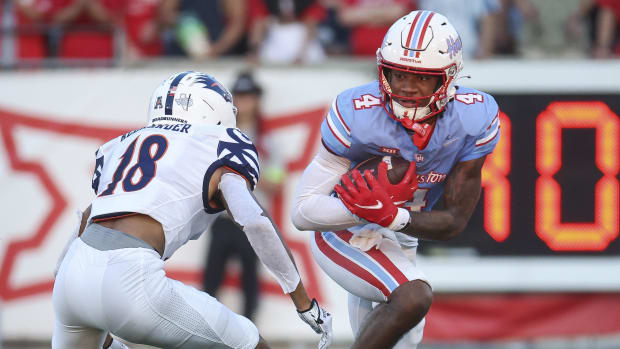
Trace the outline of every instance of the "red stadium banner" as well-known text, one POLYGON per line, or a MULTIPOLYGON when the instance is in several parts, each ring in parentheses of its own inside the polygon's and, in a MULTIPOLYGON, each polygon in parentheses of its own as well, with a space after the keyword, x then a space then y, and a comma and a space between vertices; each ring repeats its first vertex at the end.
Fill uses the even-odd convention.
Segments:
MULTIPOLYGON (((426 326, 425 337, 427 341, 488 341, 620 333, 620 277, 618 273, 620 253, 619 225, 620 99, 615 95, 495 95, 501 110, 501 139, 494 153, 487 159, 483 174, 483 195, 467 229, 454 242, 420 242, 420 263, 433 283, 436 295, 426 326), (468 257, 454 262, 445 256, 459 256, 465 250, 468 257), (590 269, 571 269, 573 265, 592 265, 590 269), (462 270, 476 270, 465 277, 462 270)), ((51 319, 36 319, 33 308, 23 312, 29 302, 48 305, 53 283, 51 272, 58 252, 72 221, 71 212, 91 194, 87 191, 93 164, 92 155, 98 144, 127 131, 129 127, 111 126, 103 119, 88 120, 89 124, 64 120, 54 115, 39 115, 0 108, 0 162, 2 166, 3 206, 10 216, 2 235, 0 261, 0 298, 8 315, 25 314, 15 321, 42 321, 49 326, 34 335, 51 331, 51 319), (58 156, 68 149, 75 155, 69 160, 58 156)), ((319 126, 330 102, 308 108, 268 115, 263 128, 267 135, 278 135, 298 150, 284 162, 289 177, 285 190, 271 199, 271 213, 292 248, 309 291, 327 305, 340 310, 339 316, 346 320, 345 294, 322 273, 310 254, 305 233, 295 231, 288 220, 289 203, 298 177, 313 156, 319 144, 319 126)), ((171 263, 167 270, 170 276, 184 282, 199 285, 202 273, 201 262, 188 265, 171 263)), ((266 307, 279 310, 277 301, 284 299, 278 285, 271 278, 263 277, 261 288, 268 299, 266 307)), ((240 282, 235 272, 228 275, 226 284, 234 289, 240 282)), ((205 258, 195 251, 182 250, 190 259, 205 258)), ((340 333, 349 333, 348 326, 342 326, 340 333)))

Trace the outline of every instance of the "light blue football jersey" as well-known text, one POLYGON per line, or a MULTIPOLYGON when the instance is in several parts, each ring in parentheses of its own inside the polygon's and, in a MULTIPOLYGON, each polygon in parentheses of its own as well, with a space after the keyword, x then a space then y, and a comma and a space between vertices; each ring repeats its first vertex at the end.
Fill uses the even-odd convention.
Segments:
POLYGON ((368 84, 352 88, 339 94, 333 103, 321 126, 322 141, 325 147, 334 154, 350 159, 355 164, 374 156, 392 155, 416 162, 419 187, 412 200, 405 205, 412 211, 429 211, 436 204, 443 192, 445 179, 456 163, 479 158, 492 152, 499 140, 500 135, 499 108, 492 95, 470 88, 458 87, 454 99, 448 102, 443 113, 438 116, 435 128, 428 143, 424 149, 419 149, 413 142, 412 137, 400 123, 389 116, 381 103, 382 96, 377 80, 368 84))

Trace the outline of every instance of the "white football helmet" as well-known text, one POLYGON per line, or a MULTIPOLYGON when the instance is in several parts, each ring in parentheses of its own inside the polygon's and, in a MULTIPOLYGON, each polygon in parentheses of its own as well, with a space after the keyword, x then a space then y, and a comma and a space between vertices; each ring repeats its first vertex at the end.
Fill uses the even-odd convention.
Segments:
POLYGON ((233 104, 233 99, 229 90, 212 76, 201 72, 187 71, 173 75, 156 88, 151 97, 149 106, 147 124, 168 123, 185 123, 221 125, 228 127, 236 127, 237 108, 233 104))
POLYGON ((462 52, 462 42, 456 30, 448 21, 446 17, 438 13, 430 11, 413 11, 395 22, 389 29, 384 38, 381 46, 377 51, 377 58, 379 81, 380 88, 383 94, 383 104, 386 111, 391 117, 400 122, 408 129, 412 129, 414 123, 422 122, 444 110, 446 104, 454 95, 456 90, 454 82, 463 65, 462 52), (409 97, 393 94, 388 79, 388 75, 391 70, 431 75, 440 77, 437 87, 431 95, 419 97, 409 97), (404 107, 392 98, 415 102, 416 107, 404 107))

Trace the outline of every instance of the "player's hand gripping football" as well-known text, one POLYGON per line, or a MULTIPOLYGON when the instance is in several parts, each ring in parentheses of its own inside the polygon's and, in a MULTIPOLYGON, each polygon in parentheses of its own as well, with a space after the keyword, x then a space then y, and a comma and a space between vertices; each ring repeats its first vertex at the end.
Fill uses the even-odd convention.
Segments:
POLYGON ((352 175, 355 185, 346 174, 342 176, 341 181, 344 186, 338 185, 334 187, 344 205, 354 214, 363 219, 390 228, 396 217, 398 212, 398 208, 393 202, 390 196, 386 190, 377 180, 372 174, 370 170, 364 170, 365 181, 361 174, 358 170, 353 170, 352 175), (370 184, 370 189, 367 185, 370 184))
POLYGON ((408 201, 412 200, 414 192, 418 187, 416 172, 416 165, 415 160, 411 162, 406 172, 401 181, 397 184, 392 184, 388 178, 387 170, 388 171, 387 163, 383 161, 378 165, 378 180, 381 186, 386 190, 392 201, 397 207, 401 207, 408 201))
POLYGON ((332 316, 324 309, 320 307, 316 299, 313 299, 310 308, 302 312, 298 311, 299 317, 313 329, 317 334, 321 334, 321 338, 318 345, 318 349, 326 349, 331 345, 333 336, 332 325, 332 316))

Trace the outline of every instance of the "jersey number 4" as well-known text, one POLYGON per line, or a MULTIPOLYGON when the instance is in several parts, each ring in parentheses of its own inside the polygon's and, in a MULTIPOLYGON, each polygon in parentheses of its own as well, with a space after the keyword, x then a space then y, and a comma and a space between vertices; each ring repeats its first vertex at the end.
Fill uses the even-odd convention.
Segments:
POLYGON ((354 99, 354 108, 357 110, 364 109, 368 109, 372 107, 381 105, 381 99, 372 95, 368 94, 364 94, 358 99, 354 99))
MULTIPOLYGON (((157 166, 156 162, 162 158, 166 151, 168 146, 168 140, 162 135, 151 135, 144 140, 139 147, 137 161, 125 174, 125 171, 131 162, 139 137, 136 138, 127 148, 121 157, 121 161, 113 175, 112 181, 107 187, 99 196, 104 196, 113 194, 119 182, 122 182, 122 187, 125 192, 131 192, 139 190, 148 185, 155 175, 157 166)), ((103 166, 103 157, 97 159, 97 164, 93 183, 97 182, 97 188, 99 180, 98 175, 100 175, 99 169, 103 166)), ((93 186, 96 191, 98 189, 93 186)))
POLYGON ((427 204, 427 194, 429 189, 425 188, 418 188, 414 193, 412 202, 405 204, 405 208, 407 208, 411 211, 416 212, 421 212, 426 208, 427 204))
POLYGON ((460 102, 470 105, 475 103, 478 102, 484 102, 484 98, 483 95, 476 93, 469 93, 465 94, 457 94, 455 95, 455 99, 460 102))

